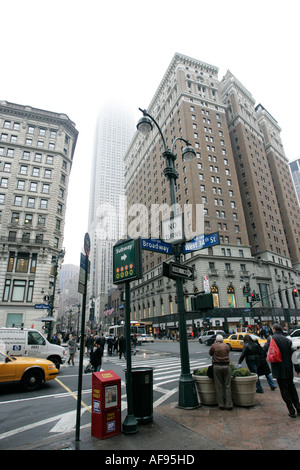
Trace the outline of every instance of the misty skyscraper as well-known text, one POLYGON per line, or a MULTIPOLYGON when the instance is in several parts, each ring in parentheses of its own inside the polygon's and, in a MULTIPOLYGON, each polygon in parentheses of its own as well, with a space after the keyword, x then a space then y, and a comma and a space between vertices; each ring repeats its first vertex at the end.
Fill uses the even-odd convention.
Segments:
POLYGON ((107 293, 112 286, 112 246, 124 233, 125 196, 124 183, 124 165, 123 158, 135 131, 135 120, 124 106, 110 103, 103 105, 98 116, 95 133, 91 178, 88 231, 90 235, 92 248, 90 258, 91 263, 90 284, 90 295, 96 296, 107 293))

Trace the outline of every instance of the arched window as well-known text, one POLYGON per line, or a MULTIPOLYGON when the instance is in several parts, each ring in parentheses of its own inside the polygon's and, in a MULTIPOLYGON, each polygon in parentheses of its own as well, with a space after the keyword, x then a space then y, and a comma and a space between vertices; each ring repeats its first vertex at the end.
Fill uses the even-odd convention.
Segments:
POLYGON ((234 308, 236 307, 235 292, 234 288, 232 286, 228 286, 227 291, 228 304, 230 308, 234 308))
POLYGON ((173 314, 174 313, 173 300, 172 295, 169 295, 169 302, 170 314, 173 314))
POLYGON ((213 285, 214 286, 211 286, 210 290, 212 294, 213 300, 213 305, 215 308, 219 308, 219 294, 217 286, 213 285))
POLYGON ((161 311, 161 315, 164 315, 164 306, 163 299, 161 296, 160 301, 161 311))

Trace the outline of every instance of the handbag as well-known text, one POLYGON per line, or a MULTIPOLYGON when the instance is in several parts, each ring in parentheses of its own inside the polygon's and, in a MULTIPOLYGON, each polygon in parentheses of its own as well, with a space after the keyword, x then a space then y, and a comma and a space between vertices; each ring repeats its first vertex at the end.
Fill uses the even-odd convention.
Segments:
POLYGON ((207 376, 212 379, 213 379, 213 367, 214 366, 210 365, 207 370, 207 376))
POLYGON ((271 363, 278 363, 282 362, 282 359, 281 352, 274 339, 271 336, 270 344, 266 360, 271 363))

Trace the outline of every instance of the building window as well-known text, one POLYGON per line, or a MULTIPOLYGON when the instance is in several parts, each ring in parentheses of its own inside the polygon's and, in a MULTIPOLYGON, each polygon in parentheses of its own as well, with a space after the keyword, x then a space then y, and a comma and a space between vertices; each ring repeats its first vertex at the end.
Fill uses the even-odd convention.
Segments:
POLYGON ((19 224, 17 223, 19 223, 20 213, 18 212, 13 212, 12 215, 11 219, 11 223, 19 224))
POLYGON ((14 280, 13 283, 12 293, 12 297, 11 298, 12 302, 24 302, 26 285, 26 281, 20 280, 14 280))
POLYGON ((37 260, 37 254, 33 253, 32 256, 30 269, 30 273, 34 273, 36 272, 37 260))
POLYGON ((11 172, 11 163, 9 163, 5 162, 3 167, 3 171, 6 172, 11 172))
POLYGON ((21 165, 20 168, 20 174, 25 175, 27 175, 28 169, 29 168, 25 165, 21 165))
POLYGON ((30 280, 28 284, 27 301, 28 302, 32 302, 34 287, 34 281, 32 280, 30 280))
POLYGON ((9 300, 9 296, 11 283, 11 279, 6 279, 5 282, 3 293, 3 301, 7 301, 9 300))
POLYGON ((8 178, 1 178, 1 187, 3 187, 7 188, 8 186, 8 178))
POLYGON ((44 215, 38 215, 38 225, 43 226, 45 226, 45 223, 46 219, 44 215))
POLYGON ((231 286, 230 285, 227 289, 227 293, 228 303, 229 308, 234 308, 236 307, 235 292, 233 287, 231 286))
POLYGON ((28 197, 30 198, 28 198, 27 207, 29 207, 34 208, 35 206, 35 198, 28 197))
POLYGON ((26 214, 25 215, 24 223, 27 225, 32 225, 33 217, 33 215, 28 213, 26 214))
POLYGON ((14 204, 17 206, 21 206, 22 204, 22 196, 15 196, 15 199, 14 204))
POLYGON ((10 252, 9 257, 8 265, 7 270, 8 272, 12 272, 13 271, 15 255, 15 252, 10 252))
POLYGON ((46 199, 41 199, 40 204, 40 208, 43 209, 47 209, 48 205, 48 200, 46 199))
POLYGON ((17 183, 17 189, 22 190, 26 189, 25 188, 25 181, 23 180, 18 180, 17 183))
POLYGON ((15 271, 18 272, 28 273, 29 259, 29 254, 27 253, 21 253, 23 252, 19 253, 18 252, 15 271))

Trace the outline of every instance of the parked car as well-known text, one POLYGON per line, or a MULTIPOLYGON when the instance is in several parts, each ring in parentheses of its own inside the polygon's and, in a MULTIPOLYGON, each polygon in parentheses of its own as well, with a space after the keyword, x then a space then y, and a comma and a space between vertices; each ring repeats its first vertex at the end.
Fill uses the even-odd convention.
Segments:
POLYGON ((215 341, 218 334, 219 335, 223 336, 224 339, 228 337, 229 335, 224 332, 220 332, 216 334, 214 334, 209 338, 206 340, 205 340, 204 344, 208 346, 212 345, 215 341))
POLYGON ((151 334, 145 334, 147 335, 142 335, 142 343, 146 343, 149 342, 153 343, 154 341, 154 336, 151 334))
MULTIPOLYGON (((235 349, 236 350, 242 350, 244 345, 244 337, 245 335, 249 335, 249 333, 245 332, 241 332, 243 333, 236 333, 231 335, 222 342, 229 344, 231 350, 235 349)), ((258 336, 254 334, 250 334, 250 335, 253 340, 257 340, 259 344, 263 347, 264 345, 267 341, 266 339, 263 339, 258 336)))
POLYGON ((199 338, 199 343, 205 343, 205 341, 209 339, 209 338, 215 334, 221 334, 226 333, 222 330, 207 330, 209 331, 205 331, 199 338))
POLYGON ((34 391, 41 387, 43 383, 55 379, 59 372, 54 363, 48 360, 31 357, 18 357, 10 356, 0 351, 0 384, 11 383, 20 384, 24 391, 34 391))
POLYGON ((300 329, 294 329, 287 337, 291 340, 293 344, 293 348, 295 349, 299 349, 300 347, 300 329))

